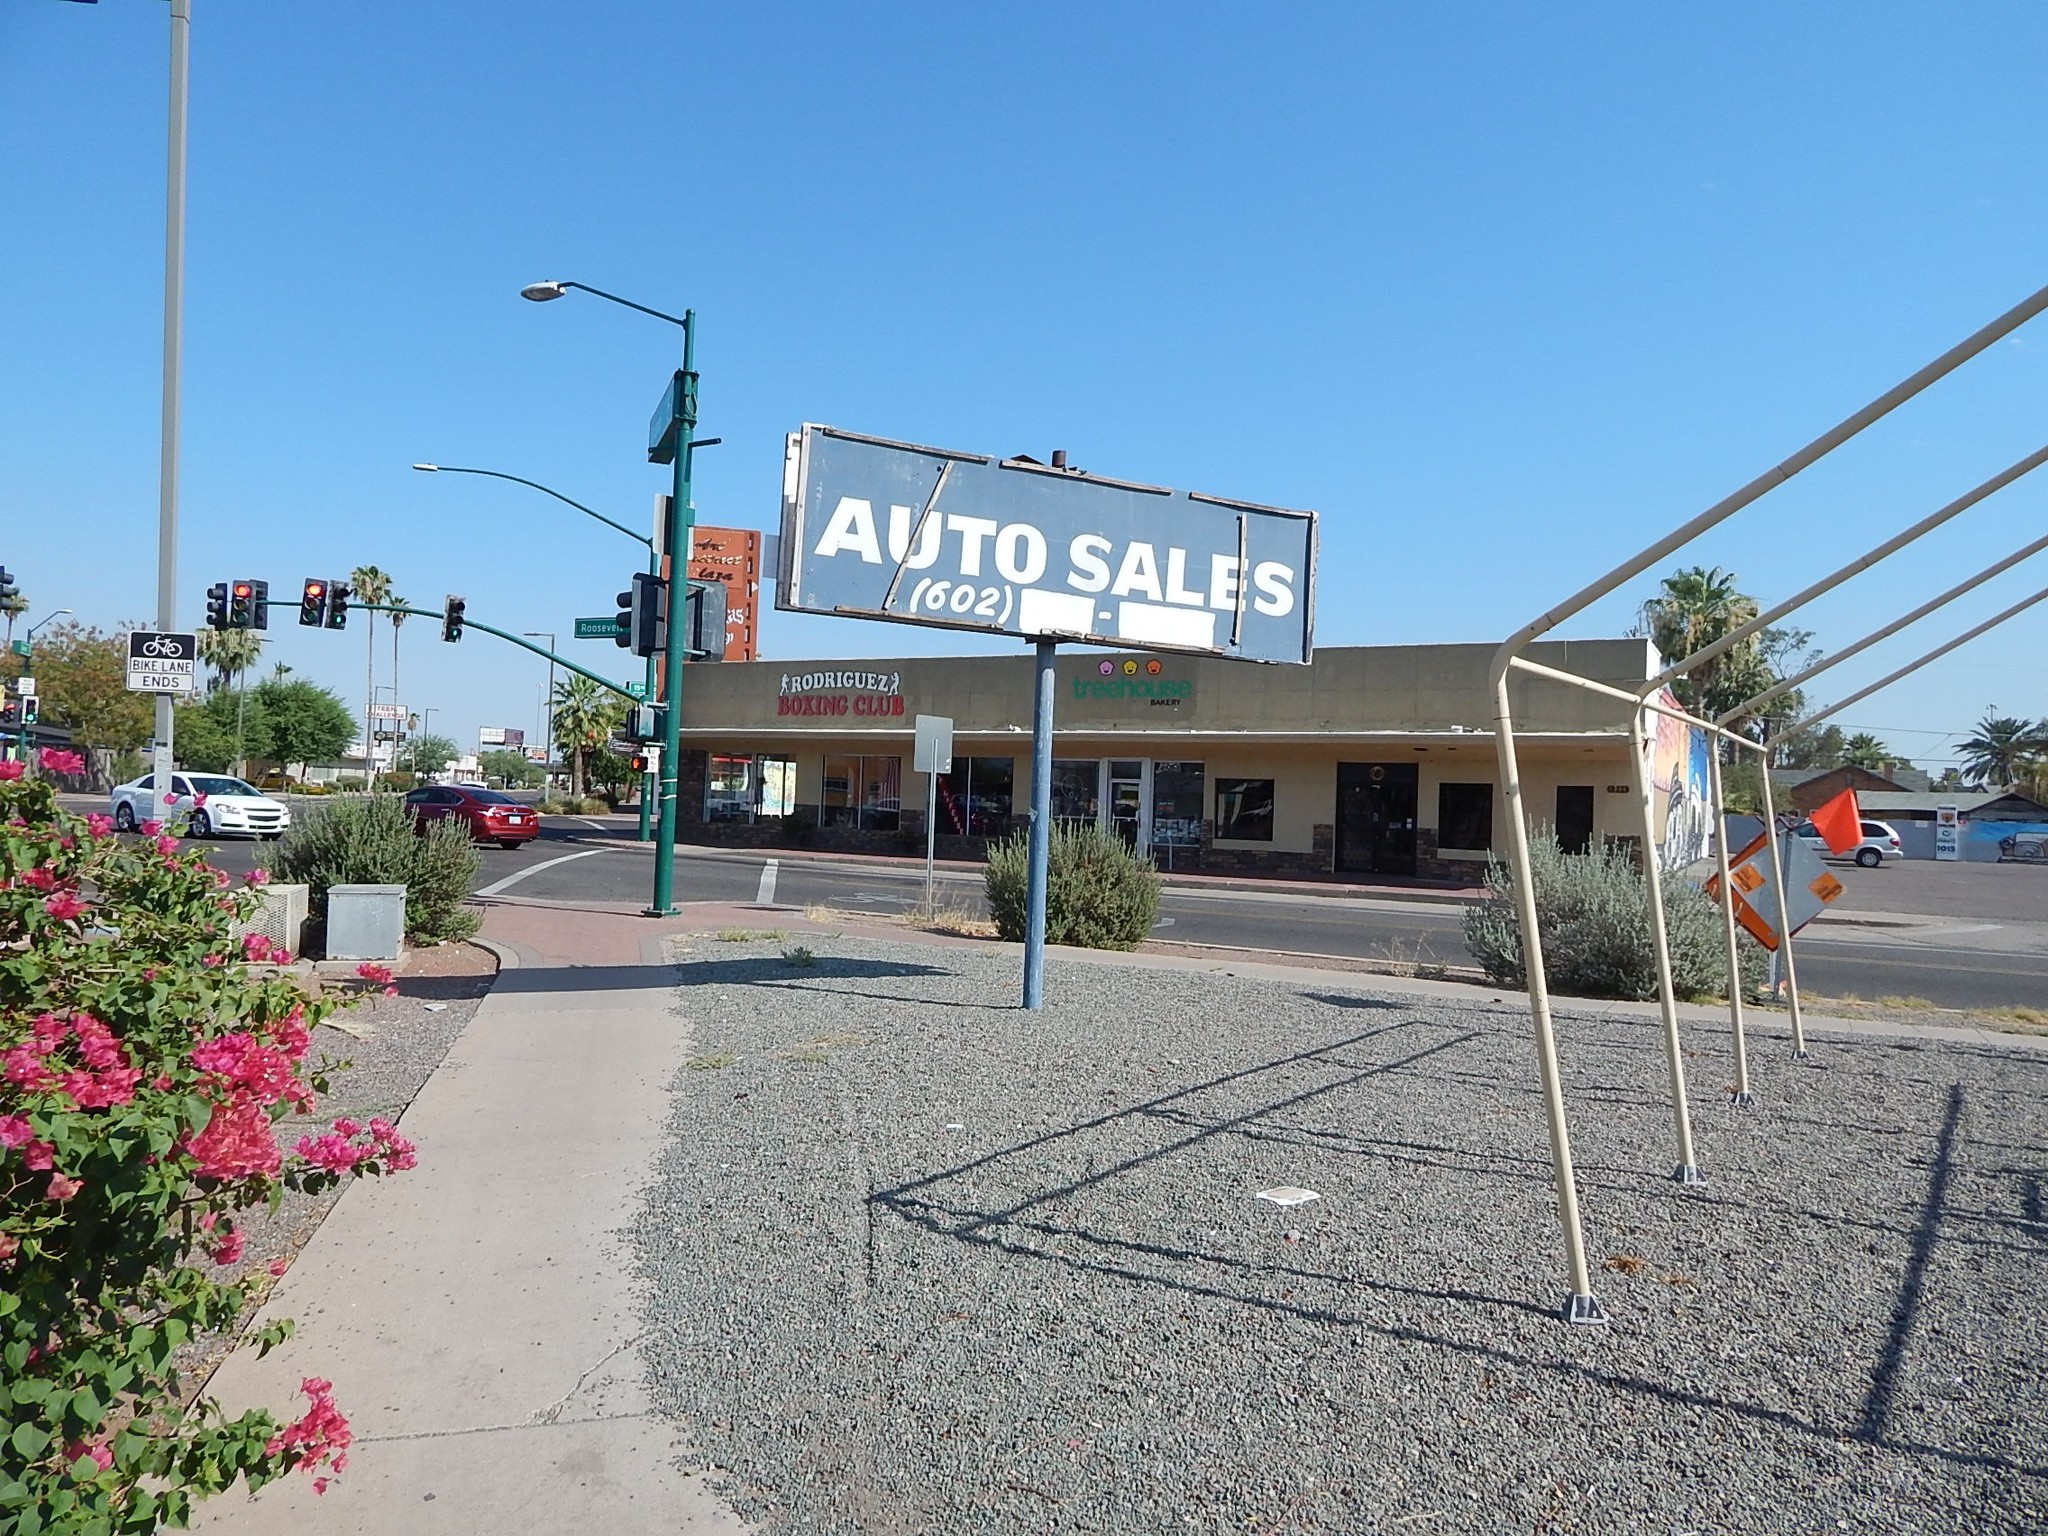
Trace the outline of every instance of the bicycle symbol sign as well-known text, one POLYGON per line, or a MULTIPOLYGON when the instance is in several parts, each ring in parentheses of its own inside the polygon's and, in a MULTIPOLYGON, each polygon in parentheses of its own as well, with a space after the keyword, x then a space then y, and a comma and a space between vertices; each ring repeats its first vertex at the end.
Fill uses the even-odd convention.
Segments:
POLYGON ((126 688, 130 691, 189 694, 197 691, 197 655, 196 636, 188 633, 133 631, 128 636, 126 688))

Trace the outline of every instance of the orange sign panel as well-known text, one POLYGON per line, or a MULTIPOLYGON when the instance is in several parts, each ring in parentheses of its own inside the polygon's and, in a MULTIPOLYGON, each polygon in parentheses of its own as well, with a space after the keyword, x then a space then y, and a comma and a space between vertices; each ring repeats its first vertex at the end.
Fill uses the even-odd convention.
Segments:
MULTIPOLYGON (((724 661, 754 661, 758 653, 757 629, 760 595, 762 534, 759 530, 724 528, 698 524, 692 530, 687 575, 693 581, 718 581, 726 586, 726 639, 724 661)), ((665 580, 671 576, 671 562, 665 556, 661 568, 665 580)))

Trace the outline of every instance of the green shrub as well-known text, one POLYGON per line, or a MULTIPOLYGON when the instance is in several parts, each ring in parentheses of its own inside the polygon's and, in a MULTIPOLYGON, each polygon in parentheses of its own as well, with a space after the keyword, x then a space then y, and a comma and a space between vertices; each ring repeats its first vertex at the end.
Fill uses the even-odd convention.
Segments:
POLYGON ((327 890, 334 884, 387 883, 406 885, 406 930, 408 939, 419 944, 470 937, 481 923, 478 914, 464 906, 480 863, 466 823, 450 819, 432 822, 420 833, 399 796, 377 795, 344 798, 305 812, 281 841, 264 852, 263 863, 275 880, 309 885, 311 914, 316 927, 324 925, 327 890))
MULTIPOLYGON (((1047 942, 1103 949, 1133 949, 1149 935, 1157 915, 1160 884, 1153 862, 1134 853, 1119 835, 1088 826, 1072 827, 1057 822, 1050 828, 1046 901, 1047 942)), ((1021 832, 989 846, 984 880, 992 915, 999 937, 1015 942, 1025 937, 1029 833, 1021 832)))
MULTIPOLYGON (((1548 985, 1557 993, 1644 1001, 1658 995, 1649 928, 1646 882, 1628 849, 1611 845, 1585 854, 1564 854, 1552 834, 1540 833, 1531 839, 1531 862, 1548 985)), ((1676 995, 1694 1000, 1725 996, 1727 977, 1723 924, 1718 910, 1701 890, 1674 874, 1663 878, 1668 946, 1676 995)), ((1488 896, 1464 914, 1465 943, 1493 984, 1518 988, 1525 987, 1520 931, 1510 870, 1498 862, 1488 868, 1488 896)), ((1768 960, 1748 935, 1739 935, 1744 975, 1754 986, 1768 960)))

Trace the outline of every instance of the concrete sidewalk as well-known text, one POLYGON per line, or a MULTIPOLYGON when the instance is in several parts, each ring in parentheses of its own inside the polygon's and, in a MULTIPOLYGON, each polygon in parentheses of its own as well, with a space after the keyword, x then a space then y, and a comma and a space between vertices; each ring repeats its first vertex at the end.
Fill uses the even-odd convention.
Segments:
POLYGON ((678 1013, 673 969, 662 958, 666 934, 691 925, 561 913, 507 924, 518 936, 493 943, 506 963, 490 996, 401 1121, 420 1151, 415 1171, 351 1187, 279 1284, 264 1314, 297 1318, 297 1335, 264 1359, 241 1349, 219 1369, 208 1390, 232 1412, 260 1404, 289 1419, 303 1410, 302 1377, 327 1377, 357 1436, 347 1472, 319 1497, 304 1476, 285 1478, 253 1499, 233 1494, 199 1505, 193 1528, 225 1532, 446 1533, 592 1528, 613 1536, 742 1532, 751 1529, 674 1463, 683 1447, 673 1424, 650 1413, 635 1347, 640 1315, 621 1232, 633 1216, 667 1131, 669 1081, 690 1053, 689 1023, 678 1013))

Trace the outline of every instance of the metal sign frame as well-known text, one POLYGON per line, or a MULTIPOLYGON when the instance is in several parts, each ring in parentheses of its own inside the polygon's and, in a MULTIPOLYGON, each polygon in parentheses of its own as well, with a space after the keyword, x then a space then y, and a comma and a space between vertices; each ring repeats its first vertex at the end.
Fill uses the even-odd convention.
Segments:
MULTIPOLYGON (((1509 679, 1517 671, 1620 697, 1630 705, 1629 726, 1639 788, 1647 782, 1643 712, 1672 714, 1744 749, 1765 750, 1743 735, 1650 698, 1663 686, 1910 543, 2048 459, 2048 447, 2040 450, 1843 568, 1699 652, 1677 661, 1633 693, 1530 663, 1522 653, 1537 639, 1776 488, 2048 308, 2046 285, 1800 449, 1509 636, 1497 650, 1490 669, 1496 741, 1507 813, 1508 843, 1566 1264, 1567 1293, 1560 1312, 1567 1323, 1602 1324, 1606 1314, 1592 1290, 1570 1146, 1532 877, 1509 679)), ((1681 1160, 1676 1177, 1688 1183, 1700 1178, 1692 1153, 1662 908, 1661 884, 1647 789, 1642 789, 1646 883, 1681 1160)), ((2048 596, 2046 590, 1898 672, 1794 726, 1801 731, 2048 596)), ((1749 1094, 1732 912, 1723 904, 1730 963, 1738 1103, 1749 1094)), ((1806 1053, 1789 942, 1783 948, 1791 990, 1795 1056, 1806 1053)), ((1713 806, 1721 810, 1720 751, 1708 752, 1713 806)), ((1783 910, 1783 874, 1775 837, 1770 842, 1773 889, 1783 910)), ((1725 835, 1715 838, 1724 896, 1731 895, 1725 835)), ((1775 827, 1775 814, 1765 773, 1766 826, 1775 827)))

